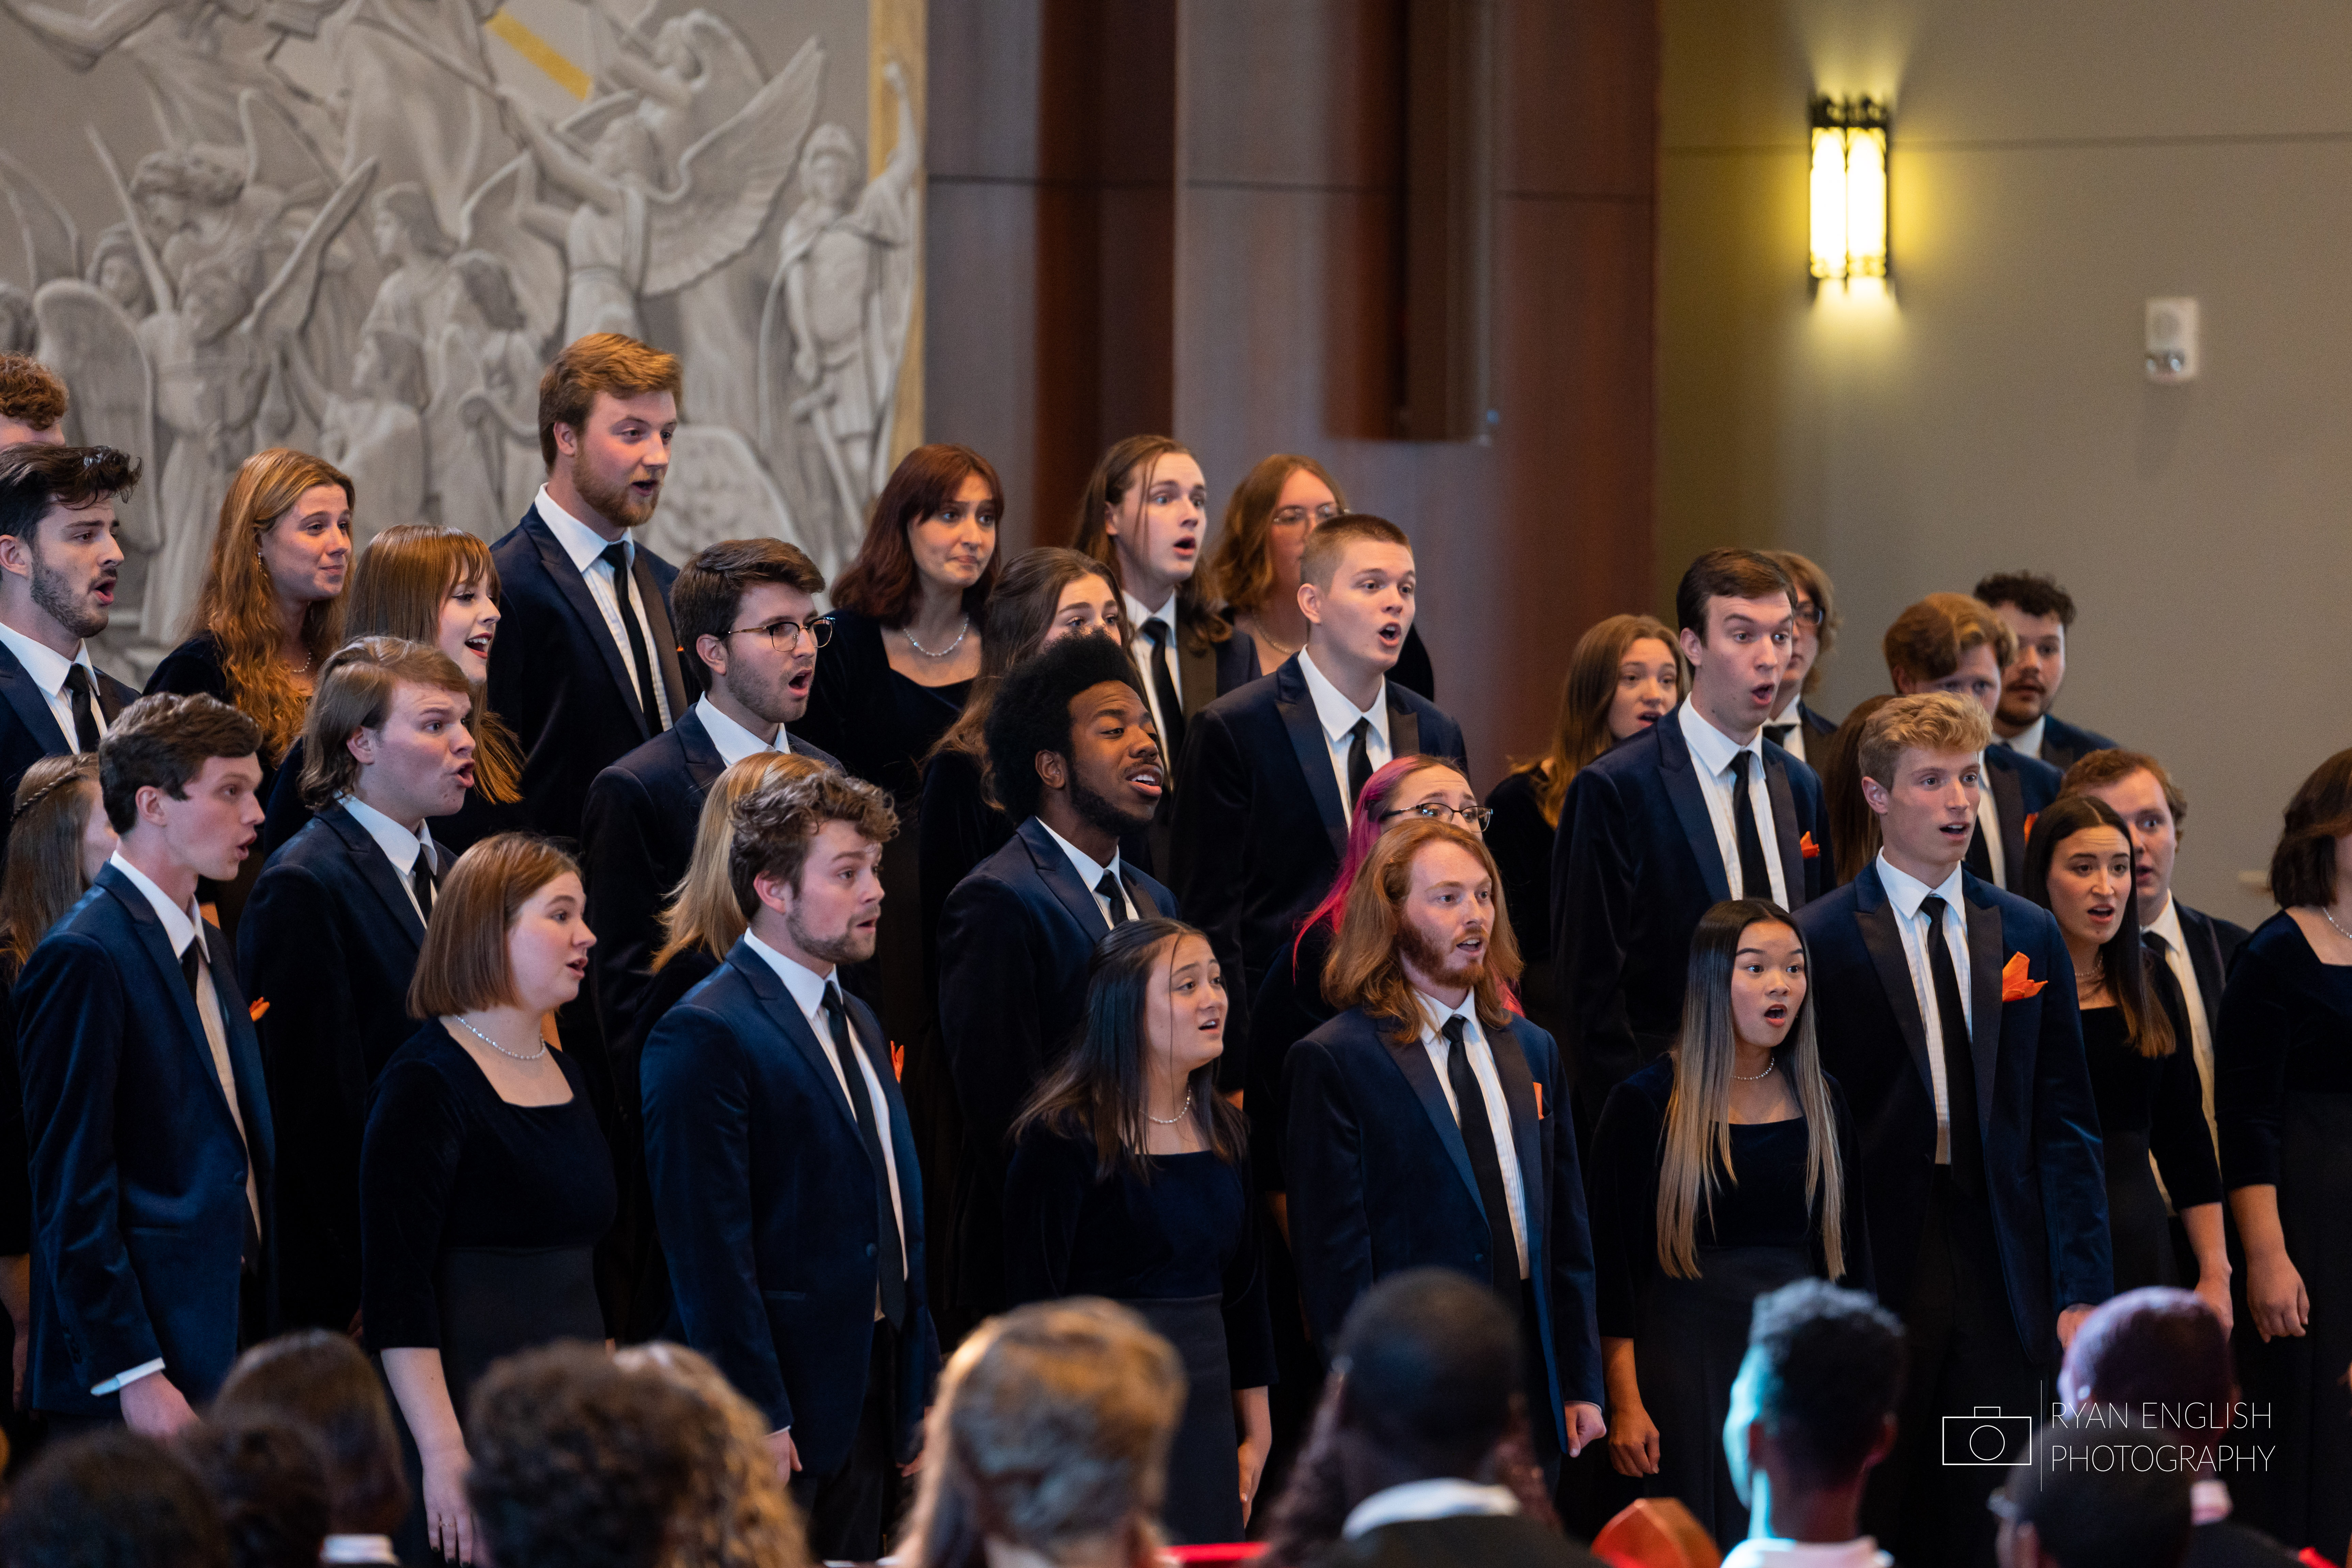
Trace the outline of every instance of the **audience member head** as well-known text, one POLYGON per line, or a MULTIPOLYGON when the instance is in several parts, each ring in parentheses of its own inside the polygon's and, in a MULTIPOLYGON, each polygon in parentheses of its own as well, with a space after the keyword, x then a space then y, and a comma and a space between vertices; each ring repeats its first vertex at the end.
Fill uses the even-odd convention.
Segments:
POLYGON ((667 470, 683 386, 683 369, 677 357, 621 334, 600 332, 579 337, 561 351, 542 374, 539 395, 539 436, 550 497, 563 510, 606 538, 615 541, 653 516, 667 470))
POLYGON ((1097 463, 1082 495, 1071 546, 1111 569, 1116 584, 1148 609, 1163 607, 1176 595, 1171 630, 1190 629, 1206 612, 1208 595, 1195 578, 1207 522, 1207 490, 1201 466, 1188 449, 1165 436, 1137 435, 1113 444, 1097 463))
POLYGON ((126 500, 141 477, 138 460, 110 447, 79 447, 45 442, 0 447, 0 622, 70 658, 84 639, 101 634, 108 626, 124 553, 117 539, 118 504, 126 500))
POLYGON ((833 586, 833 605, 869 616, 887 627, 906 626, 926 598, 960 596, 964 614, 976 619, 983 615, 999 574, 998 533, 1004 509, 1003 486, 990 460, 967 446, 932 443, 911 449, 899 462, 874 502, 859 552, 833 586))
POLYGON ((1760 552, 1734 547, 1719 547, 1702 553, 1686 570, 1675 592, 1679 645, 1693 671, 1689 700, 1697 713, 1726 736, 1743 742, 1755 735, 1774 710, 1793 641, 1795 591, 1783 569, 1760 552))
POLYGON ((589 951, 596 940, 583 918, 584 898, 578 864, 552 843, 532 834, 509 832, 492 836, 468 848, 446 875, 436 897, 407 998, 412 1017, 441 1018, 509 1008, 534 1018, 573 1001, 584 981, 589 951))
POLYGON ((341 1535, 390 1535, 405 1517, 408 1497, 398 1437, 380 1375, 347 1336, 309 1328, 268 1340, 240 1355, 211 1406, 214 1420, 242 1414, 273 1414, 304 1427, 319 1445, 326 1468, 331 1533, 341 1535))
POLYGON ((511 804, 520 798, 521 750, 511 731, 488 710, 486 685, 489 657, 502 616, 496 601, 502 586, 488 544, 466 530, 425 524, 397 524, 374 536, 363 550, 353 574, 345 619, 346 637, 394 637, 435 647, 454 661, 471 685, 472 714, 467 725, 476 744, 474 790, 492 804, 511 804))
POLYGON ((2176 1044, 2170 1020, 2148 975, 2154 958, 2145 945, 2133 885, 2133 846, 2126 823, 2109 804, 2090 795, 2063 795, 2039 813, 2029 838, 2022 883, 2023 895, 2053 912, 2081 980, 2097 979, 2119 1007, 2133 1046, 2143 1057, 2158 1058, 2170 1055, 2176 1044))
POLYGON ((1780 695, 1775 708, 1775 718, 1785 714, 1801 696, 1808 695, 1818 687, 1824 663, 1835 646, 1840 619, 1835 608, 1833 584, 1822 567, 1809 558, 1793 551, 1772 550, 1762 552, 1786 574, 1794 591, 1794 620, 1790 659, 1782 673, 1780 695))
MULTIPOLYGON (((245 459, 226 493, 195 611, 183 636, 208 631, 215 640, 234 703, 262 725, 261 754, 273 760, 282 755, 301 727, 307 689, 282 656, 289 634, 297 634, 313 669, 342 642, 343 593, 352 554, 354 488, 349 477, 317 457, 277 447, 245 459)), ((155 627, 152 636, 168 636, 172 628, 155 627)))
POLYGON ((1416 614, 1417 574, 1410 540, 1397 524, 1370 514, 1350 513, 1314 530, 1302 553, 1298 605, 1310 624, 1308 648, 1319 671, 1352 700, 1368 707, 1381 678, 1397 661, 1416 614))
POLYGON ((1009 671, 993 696, 985 731, 993 791, 1016 824, 1034 816, 1101 863, 1108 864, 1120 837, 1149 826, 1163 792, 1166 766, 1134 666, 1124 647, 1106 637, 1066 637, 1009 671))
POLYGON ((48 367, 23 353, 0 353, 0 448, 23 443, 55 443, 62 441, 62 424, 68 406, 68 392, 63 381, 48 367))
POLYGON ((2282 834, 2273 852, 2269 879, 2272 896, 2282 907, 2330 908, 2343 890, 2347 866, 2352 864, 2352 749, 2327 757, 2302 784, 2285 809, 2282 834))
POLYGON ((95 752, 41 758, 31 764, 19 781, 14 799, 4 875, 0 875, 0 962, 11 982, 44 934, 79 898, 113 853, 118 842, 100 801, 99 760, 95 752))
POLYGON ((1947 692, 1931 692, 1893 699, 1865 720, 1857 752, 1863 794, 1879 826, 1883 854, 1898 868, 1935 888, 1964 859, 1975 826, 1982 787, 1982 751, 1991 742, 1988 710, 1969 699, 1947 692))
POLYGON ((2180 1568, 2188 1553, 2193 1526, 2189 1488, 2194 1464, 2181 1462, 2190 1447, 2176 1436, 2124 1413, 2107 1412, 2095 1420, 2052 1420, 2032 1435, 2032 1463, 2012 1469, 2005 1485, 1988 1502, 2001 1520, 1995 1545, 2000 1568, 2180 1568))
POLYGON ((1355 804, 1339 871, 1329 890, 1301 924, 1299 941, 1307 930, 1321 922, 1336 932, 1348 893, 1380 836, 1402 822, 1424 819, 1456 820, 1482 834, 1492 815, 1479 802, 1459 763, 1417 752, 1394 759, 1376 769, 1368 778, 1355 804))
POLYGON ((981 766, 984 788, 992 795, 983 731, 996 687, 1009 670, 1065 637, 1090 635, 1104 637, 1124 645, 1125 621, 1118 593, 1104 565, 1074 550, 1048 546, 1031 549, 1007 562, 988 603, 984 620, 982 667, 958 719, 935 744, 931 756, 953 750, 970 757, 981 766))
POLYGON ((1212 588, 1236 613, 1255 613, 1271 604, 1295 604, 1304 546, 1311 531, 1346 513, 1348 503, 1335 479, 1313 458, 1293 454, 1275 454, 1259 461, 1229 497, 1207 573, 1212 588))
POLYGON ((233 1568, 229 1540, 211 1499, 190 1467, 164 1445, 126 1429, 113 1429, 53 1444, 11 1486, 8 1510, 0 1516, 0 1563, 6 1568, 233 1568))
POLYGON ((1023 1306, 982 1324, 950 1357, 929 1420, 919 1491, 908 1532, 906 1560, 920 1568, 985 1568, 991 1542, 1034 1554, 1057 1568, 1148 1568, 1158 1560, 1155 1521, 1164 1497, 1167 1452, 1186 1397, 1182 1369, 1172 1349, 1129 1310, 1105 1300, 1080 1297, 1023 1306))
POLYGON ((1500 878, 1492 856, 1479 837, 1451 823, 1415 816, 1381 837, 1349 890, 1324 979, 1324 996, 1336 1010, 1358 1007, 1387 1026, 1383 1033, 1399 1041, 1419 1037, 1424 1020, 1416 993, 1448 1003, 1475 995, 1478 1021, 1488 1031, 1509 1023, 1508 990, 1522 966, 1502 900, 1500 878))
POLYGON ((1698 1278, 1696 1226, 1732 1177, 1730 1133, 1732 1079, 1780 1067, 1794 1089, 1807 1124, 1806 1190, 1809 1205, 1816 1205, 1830 1278, 1844 1274, 1843 1155, 1837 1142, 1835 1115, 1819 1060, 1806 945, 1788 911, 1766 899, 1717 902, 1701 916, 1692 937, 1681 1028, 1674 1057, 1675 1085, 1664 1128, 1656 1212, 1658 1265, 1670 1278, 1698 1278), (1770 1053, 1762 1065, 1740 1059, 1741 1047, 1770 1053))
POLYGON ((2211 1307, 2191 1290, 2165 1287, 2147 1287, 2126 1292, 2099 1306, 2081 1323, 2066 1349, 2058 1381, 2058 1399, 2068 1415, 2103 1416, 2120 1411, 2159 1415, 2168 1426, 2199 1444, 2200 1463, 2206 1462, 2221 1435, 2231 1429, 2237 1390, 2229 1331, 2211 1307))
POLYGON ((1049 1059, 1059 1050, 1059 1065, 1040 1085, 1014 1126, 1014 1136, 1034 1122, 1095 1145, 1104 1180, 1124 1169, 1149 1179, 1147 1116, 1181 1103, 1210 1150, 1230 1163, 1242 1158, 1247 1127, 1238 1110, 1216 1092, 1215 1068, 1223 1051, 1227 990, 1205 935, 1171 918, 1143 918, 1118 924, 1097 946, 1090 959, 1084 1020, 1075 1040, 1044 1042, 1049 1059))
POLYGON ((1524 1419, 1520 1336, 1514 1320, 1489 1289, 1454 1271, 1423 1267, 1390 1276, 1361 1296, 1349 1313, 1334 1347, 1332 1369, 1339 1383, 1335 1414, 1340 1464, 1350 1506, 1388 1487, 1429 1479, 1491 1479, 1490 1458, 1516 1419, 1524 1419))
POLYGON ((458 811, 474 782, 474 742, 470 731, 474 686, 456 662, 436 647, 390 637, 365 637, 349 643, 330 658, 319 679, 306 721, 300 792, 305 804, 317 813, 351 795, 414 832, 427 819, 458 811))
POLYGON ((1974 700, 1990 719, 1999 705, 2002 685, 2001 672, 2014 656, 2015 636, 2007 624, 1979 601, 1962 594, 1934 593, 1903 611, 1885 634, 1882 649, 1897 694, 1948 692, 1974 700))
POLYGON ((884 889, 877 872, 883 847, 898 827, 888 795, 870 784, 828 768, 799 778, 772 777, 746 794, 734 806, 730 881, 751 935, 816 973, 830 974, 836 964, 861 963, 873 955, 884 889))
POLYGON ((677 1343, 655 1342, 625 1347, 615 1354, 615 1363, 625 1372, 668 1380, 703 1404, 717 1419, 697 1425, 688 1435, 700 1439, 700 1448, 690 1456, 690 1489, 680 1524, 682 1537, 674 1568, 807 1568, 809 1557, 801 1520, 768 1447, 768 1423, 760 1410, 741 1396, 705 1356, 677 1343))
POLYGON ((465 1484, 480 1534, 497 1568, 669 1568, 681 1543, 704 1522, 685 1516, 711 1479, 696 1475, 698 1461, 724 1442, 724 1417, 679 1381, 618 1365, 601 1345, 567 1342, 516 1354, 492 1366, 472 1394, 465 1431, 471 1467, 465 1484))
POLYGON ((268 1410, 214 1414, 209 1419, 185 1428, 174 1444, 210 1495, 228 1538, 233 1568, 313 1568, 331 1532, 331 1489, 326 1462, 314 1438, 300 1426, 268 1410))
POLYGON ((665 938, 650 966, 657 973, 682 951, 698 950, 721 961, 749 927, 735 894, 730 868, 734 835, 733 813, 738 801, 772 781, 800 779, 824 770, 825 764, 798 753, 763 752, 751 754, 724 770, 704 798, 688 869, 663 914, 665 938))
POLYGON ((1853 710, 1825 743, 1816 769, 1822 783, 1835 858, 1834 876, 1838 886, 1851 881, 1877 857, 1881 842, 1878 820, 1864 792, 1860 762, 1861 741, 1869 718, 1894 698, 1882 694, 1866 700, 1853 710))
POLYGON ((1753 1304, 1748 1345, 1731 1391, 1722 1439, 1737 1494, 1751 1510, 1750 1537, 1829 1542, 1853 1540, 1864 1477, 1892 1448, 1905 1371, 1904 1329, 1896 1318, 1866 1294, 1807 1279, 1763 1295, 1753 1304))
POLYGON ((232 880, 256 838, 265 813, 255 793, 262 776, 258 760, 259 725, 244 712, 206 695, 157 695, 142 698, 120 714, 98 750, 101 796, 110 825, 121 838, 120 852, 175 899, 193 896, 195 878, 232 880))
POLYGON ((1973 596, 1992 609, 2010 628, 2015 637, 2015 650, 2003 669, 2001 694, 1994 719, 1998 731, 2008 737, 2021 732, 2049 712, 2066 674, 2066 637, 2077 615, 2074 602, 2065 589, 2047 574, 2018 572, 1989 574, 1977 584, 1973 596))
POLYGON ((676 634, 705 671, 708 694, 715 708, 755 736, 771 741, 782 727, 801 718, 806 710, 819 649, 830 637, 831 623, 818 619, 814 595, 824 591, 824 580, 813 561, 796 546, 770 537, 720 542, 700 550, 682 566, 669 594, 676 634))
POLYGON ((1546 822, 1556 826, 1567 789, 1575 773, 1612 746, 1649 729, 1675 707, 1688 684, 1688 667, 1673 634, 1654 616, 1630 614, 1609 616, 1586 630, 1574 647, 1564 682, 1554 731, 1549 752, 1519 767, 1538 773, 1538 801, 1546 822))
POLYGON ((2105 801, 2125 822, 2133 844, 2135 889, 2141 926, 2150 929, 2170 902, 2175 862, 2188 807, 2187 799, 2159 761, 2145 752, 2114 748, 2086 753, 2065 772, 2060 795, 2086 795, 2105 801))

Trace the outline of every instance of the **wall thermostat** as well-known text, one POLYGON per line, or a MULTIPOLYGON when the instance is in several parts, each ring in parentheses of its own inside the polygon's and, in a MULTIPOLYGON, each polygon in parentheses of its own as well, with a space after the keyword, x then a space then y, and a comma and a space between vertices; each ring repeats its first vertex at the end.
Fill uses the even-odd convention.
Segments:
POLYGON ((2145 367, 2147 379, 2162 385, 2194 380, 2199 371, 2199 300, 2193 297, 2148 298, 2145 306, 2145 367))

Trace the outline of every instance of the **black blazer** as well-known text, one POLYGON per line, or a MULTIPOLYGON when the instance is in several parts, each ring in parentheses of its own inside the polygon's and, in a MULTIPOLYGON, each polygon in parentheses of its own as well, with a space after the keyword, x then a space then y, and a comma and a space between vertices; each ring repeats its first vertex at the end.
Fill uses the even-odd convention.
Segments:
POLYGON ((2045 716, 2040 760, 2063 773, 2084 756, 2094 751, 2115 748, 2117 742, 2097 732, 2050 714, 2045 716))
MULTIPOLYGON (((2033 1360, 2057 1363, 2056 1316, 2067 1305, 2104 1302, 2114 1291, 2100 1129, 2084 1058, 2073 967, 2055 920, 2047 910, 1963 873, 1972 1016, 1971 1052, 1990 1208, 2007 1294, 2022 1345, 2033 1360), (2020 954, 2040 993, 2004 1002, 2004 967, 2020 954)), ((1881 1298, 1898 1313, 1906 1310, 1933 1168, 1936 1127, 1927 1037, 1895 912, 1874 862, 1855 879, 1797 913, 1798 925, 1810 948, 1821 1066, 1841 1082, 1858 1128, 1875 1272, 1881 1298)))
POLYGON ((215 1394, 237 1353, 248 1157, 264 1218, 272 1213, 274 1136, 259 1049, 226 944, 215 928, 199 925, 216 991, 245 1133, 243 1140, 224 1093, 195 1004, 152 905, 121 871, 110 866, 34 951, 16 991, 26 1123, 37 1131, 30 1161, 36 1211, 28 1402, 35 1407, 79 1416, 117 1418, 117 1395, 93 1396, 91 1387, 161 1356, 173 1385, 198 1408, 215 1394))
MULTIPOLYGON (((1424 1265, 1454 1268, 1484 1282, 1492 1277, 1485 1248, 1492 1235, 1457 1124, 1419 1036, 1402 1046, 1391 1046, 1371 1016, 1351 1008, 1293 1046, 1286 1068, 1290 1100, 1286 1145, 1291 1238, 1308 1327, 1327 1355, 1355 1300, 1380 1279, 1424 1265)), ((1574 1128, 1560 1112, 1563 1080, 1558 1049, 1549 1034, 1520 1020, 1486 1033, 1511 1114, 1511 1129, 1525 1198, 1530 1268, 1553 1421, 1566 1451, 1565 1403, 1602 1401, 1594 1268, 1574 1128)))
POLYGON ((260 1016, 254 1020, 273 1108, 285 1123, 279 1138, 280 1181, 272 1227, 282 1243, 279 1298, 286 1325, 346 1332, 361 1306, 360 1152, 372 1086, 383 1067, 416 1030, 405 1002, 425 931, 410 895, 375 838, 340 804, 316 817, 264 867, 240 922, 237 942, 238 981, 260 1016))
MULTIPOLYGON (((577 839, 589 786, 596 773, 652 737, 643 709, 634 692, 625 647, 617 644, 582 575, 535 508, 491 549, 501 584, 499 605, 504 618, 486 683, 489 709, 511 725, 525 753, 522 787, 534 830, 560 838, 577 839)), ((689 700, 666 599, 677 570, 640 545, 634 551, 632 576, 645 616, 656 675, 664 686, 674 722, 687 712, 689 700)))
MULTIPOLYGON (((705 799, 726 765, 699 715, 688 707, 668 731, 647 741, 597 773, 589 788, 580 830, 586 897, 584 918, 598 940, 592 952, 596 1003, 607 1041, 623 1042, 630 1034, 652 973, 651 959, 662 942, 662 912, 688 867, 705 799)), ((635 1107, 635 1062, 616 1056, 613 1068, 625 1106, 635 1107)), ((792 751, 837 769, 830 755, 793 737, 792 751)))
MULTIPOLYGON (((0 805, 13 806, 15 792, 30 765, 45 757, 69 754, 76 749, 49 708, 47 696, 37 689, 12 651, 0 645, 0 805)), ((95 702, 109 725, 141 694, 102 671, 96 672, 95 702)), ((0 822, 0 853, 4 855, 10 822, 0 822)), ((5 814, 13 821, 13 809, 5 814)))
POLYGON ((2247 929, 2228 921, 2192 909, 2175 898, 2174 901, 2209 1026, 2209 1037, 2218 1038, 2221 999, 2231 969, 2250 934, 2247 929))
MULTIPOLYGON (((1177 769, 1170 881, 1185 918, 1207 933, 1223 970, 1229 1001, 1227 1040, 1247 1038, 1247 1003, 1300 921, 1328 889, 1339 870, 1349 824, 1324 733, 1296 656, 1273 674, 1211 702, 1192 722, 1177 769)), ((1459 760, 1467 755, 1458 723, 1391 679, 1385 684, 1392 757, 1420 752, 1459 760)), ((1243 1087, 1243 1064, 1229 1051, 1218 1072, 1220 1088, 1228 1092, 1243 1087)))
MULTIPOLYGON (((730 1383, 761 1410, 771 1430, 790 1426, 804 1468, 824 1475, 845 1462, 863 1405, 874 1332, 877 1251, 877 1173, 826 1054, 782 981, 762 958, 740 942, 720 968, 667 1013, 646 1043, 641 1066, 647 1171, 675 1295, 678 1338, 713 1361, 730 1383)), ((921 1179, 911 1132, 879 1022, 854 995, 846 1003, 856 1037, 885 1093, 903 1218, 908 1316, 898 1347, 898 1405, 891 1446, 899 1463, 915 1457, 940 1359, 926 1300, 921 1179)))
POLYGON ((2006 745, 1996 743, 1986 748, 1984 784, 1995 799, 2002 840, 2004 881, 2008 891, 2018 892, 2022 889, 2028 840, 2027 823, 2055 800, 2063 777, 2061 771, 2047 763, 2021 754, 2006 745))
MULTIPOLYGON (((1691 937, 1706 910, 1729 897, 1728 877, 1677 710, 1587 764, 1570 783, 1553 844, 1551 886, 1555 990, 1580 1131, 1588 1136, 1612 1088, 1668 1047, 1680 1026, 1691 937)), ((1822 895, 1834 863, 1822 788, 1816 773, 1769 741, 1762 747, 1777 849, 1791 902, 1800 908, 1822 895)))

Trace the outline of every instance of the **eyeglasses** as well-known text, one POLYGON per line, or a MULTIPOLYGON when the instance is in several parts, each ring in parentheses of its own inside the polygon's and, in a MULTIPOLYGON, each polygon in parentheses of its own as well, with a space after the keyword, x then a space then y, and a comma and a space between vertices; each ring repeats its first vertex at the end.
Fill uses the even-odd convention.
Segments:
POLYGON ((1333 521, 1345 514, 1344 509, 1334 503, 1324 503, 1312 508, 1297 505, 1278 508, 1271 515, 1271 521, 1277 526, 1293 527, 1307 522, 1311 519, 1318 525, 1333 521))
POLYGON ((1794 616, 1797 621, 1817 627, 1824 624, 1826 616, 1822 608, 1816 603, 1807 601, 1799 603, 1794 607, 1794 616))
POLYGON ((814 647, 821 649, 830 642, 834 625, 829 617, 818 617, 804 624, 789 618, 781 618, 760 626, 732 628, 724 635, 729 637, 756 633, 767 637, 774 652, 790 653, 797 647, 804 628, 814 647))
POLYGON ((1379 815, 1378 820, 1384 822, 1402 816, 1412 815, 1433 820, 1442 820, 1457 816, 1464 826, 1483 835, 1494 814, 1491 809, 1479 806, 1454 807, 1433 801, 1423 803, 1414 806, 1386 811, 1379 815))

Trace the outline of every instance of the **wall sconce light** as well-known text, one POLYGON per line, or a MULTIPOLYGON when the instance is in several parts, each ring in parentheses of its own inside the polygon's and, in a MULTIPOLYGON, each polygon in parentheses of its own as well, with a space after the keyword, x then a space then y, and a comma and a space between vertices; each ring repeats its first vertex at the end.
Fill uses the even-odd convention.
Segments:
POLYGON ((1866 97, 1841 100, 1817 95, 1811 103, 1811 238, 1810 275, 1816 288, 1822 280, 1889 277, 1887 174, 1891 115, 1885 101, 1866 97))

